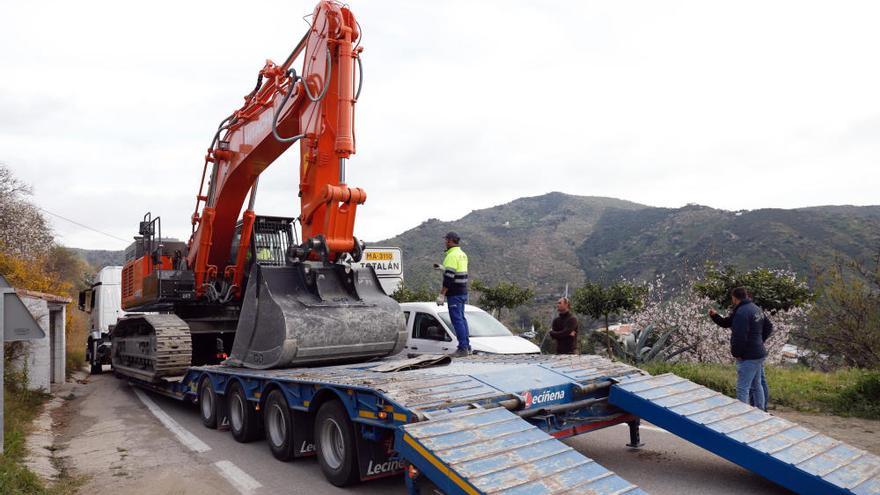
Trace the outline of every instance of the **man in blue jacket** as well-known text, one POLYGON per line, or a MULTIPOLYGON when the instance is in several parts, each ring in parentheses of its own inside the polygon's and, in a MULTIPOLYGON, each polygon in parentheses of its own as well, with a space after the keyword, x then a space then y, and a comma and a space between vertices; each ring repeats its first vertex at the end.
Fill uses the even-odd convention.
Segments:
MULTIPOLYGON (((713 322, 723 328, 731 328, 734 311, 731 311, 728 315, 724 317, 717 313, 716 309, 710 308, 708 313, 713 322)), ((764 411, 767 411, 770 401, 769 390, 764 369, 762 367, 760 375, 760 383, 764 396, 764 411)), ((774 328, 771 320, 764 314, 762 330, 762 342, 766 343, 767 339, 772 335, 774 328)), ((750 405, 756 406, 754 389, 750 393, 750 405)), ((750 300, 752 298, 747 292, 747 296, 750 300)))
POLYGON ((728 326, 717 321, 722 320, 725 324, 729 318, 731 332, 731 353, 736 360, 737 366, 737 399, 748 404, 751 390, 753 405, 766 411, 766 398, 761 382, 764 360, 766 356, 766 351, 763 344, 763 335, 765 327, 763 311, 751 301, 745 288, 738 287, 731 290, 731 299, 734 307, 728 318, 722 318, 710 310, 710 316, 721 326, 728 326))

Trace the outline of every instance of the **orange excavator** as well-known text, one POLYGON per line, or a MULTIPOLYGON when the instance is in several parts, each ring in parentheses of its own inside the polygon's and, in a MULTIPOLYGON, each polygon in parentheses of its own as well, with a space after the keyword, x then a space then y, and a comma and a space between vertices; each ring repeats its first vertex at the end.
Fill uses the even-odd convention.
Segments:
POLYGON ((134 243, 127 249, 122 278, 122 306, 128 312, 143 312, 119 320, 112 334, 112 362, 117 372, 148 381, 181 374, 188 366, 220 363, 261 369, 369 359, 399 353, 406 339, 402 313, 397 303, 384 293, 372 268, 356 268, 351 264, 360 260, 365 245, 353 235, 357 208, 367 200, 365 190, 346 185, 346 163, 355 152, 354 111, 362 83, 360 27, 349 8, 332 1, 323 1, 314 9, 309 30, 282 65, 267 61, 244 105, 221 122, 208 148, 188 243, 162 238, 160 217, 144 216, 134 243), (294 143, 300 144, 300 217, 292 218, 257 216, 254 211, 259 175, 294 143), (293 63, 302 58, 302 72, 297 74, 293 63), (295 232, 298 221, 302 242, 295 232))

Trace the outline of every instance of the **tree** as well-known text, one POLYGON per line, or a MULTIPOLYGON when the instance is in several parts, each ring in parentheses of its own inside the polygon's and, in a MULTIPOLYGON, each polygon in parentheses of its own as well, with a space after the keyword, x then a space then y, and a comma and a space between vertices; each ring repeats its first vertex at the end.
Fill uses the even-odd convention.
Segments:
POLYGON ((0 163, 0 226, 0 249, 9 254, 23 258, 36 259, 45 255, 52 244, 53 238, 52 233, 46 221, 38 209, 26 200, 26 196, 31 195, 32 189, 28 185, 17 179, 5 164, 0 163))
POLYGON ((754 303, 766 311, 775 313, 806 305, 811 301, 813 296, 806 283, 798 278, 794 272, 783 270, 772 270, 765 268, 758 268, 744 273, 731 266, 719 267, 713 264, 708 264, 703 279, 696 281, 692 286, 696 294, 709 299, 724 307, 728 306, 730 302, 730 291, 737 287, 746 287, 754 303))
POLYGON ((491 312, 496 317, 500 316, 500 311, 505 308, 510 309, 516 308, 531 300, 534 294, 533 290, 528 288, 523 288, 512 282, 501 282, 494 286, 488 286, 480 281, 475 280, 472 285, 473 290, 480 292, 480 305, 491 312))
POLYGON ((817 300, 810 313, 810 324, 795 335, 812 351, 830 356, 831 360, 849 366, 880 369, 880 252, 870 264, 839 260, 817 276, 817 300))
POLYGON ((391 296, 395 300, 400 303, 409 302, 420 302, 433 301, 436 296, 431 290, 423 286, 413 289, 401 283, 391 296))
POLYGON ((645 287, 623 281, 612 284, 606 287, 594 282, 587 281, 584 286, 576 289, 572 298, 572 308, 575 312, 585 314, 595 319, 604 319, 605 331, 604 340, 610 356, 612 353, 612 337, 609 330, 609 317, 638 309, 642 304, 642 300, 646 292, 645 287))
MULTIPOLYGON (((639 330, 651 327, 655 334, 664 335, 669 333, 665 351, 668 357, 688 362, 715 363, 732 363, 733 359, 730 353, 730 330, 721 328, 714 324, 706 312, 713 302, 693 289, 694 282, 689 282, 684 287, 671 289, 664 285, 662 278, 646 285, 648 290, 642 307, 631 315, 631 320, 635 328, 639 330)), ((788 342, 789 336, 803 325, 806 307, 797 307, 786 311, 779 311, 773 316, 774 332, 765 343, 768 354, 767 361, 775 364, 783 361, 782 347, 788 342)))
POLYGON ((71 296, 80 290, 87 288, 91 285, 94 275, 94 271, 81 255, 72 249, 58 245, 54 245, 50 248, 46 263, 46 268, 49 273, 53 274, 59 279, 70 282, 73 286, 71 296))

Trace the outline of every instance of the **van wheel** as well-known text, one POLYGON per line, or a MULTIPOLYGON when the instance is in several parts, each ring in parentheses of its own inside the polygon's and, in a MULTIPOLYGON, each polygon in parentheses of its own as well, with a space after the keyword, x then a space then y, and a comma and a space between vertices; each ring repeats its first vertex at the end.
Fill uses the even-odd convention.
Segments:
POLYGON ((276 389, 271 391, 267 398, 262 412, 264 420, 264 426, 267 442, 274 457, 281 461, 287 462, 294 458, 293 426, 292 417, 287 401, 281 390, 276 389))
POLYGON ((234 381, 231 385, 227 397, 227 407, 230 429, 235 440, 242 443, 250 442, 259 438, 262 433, 262 421, 255 405, 248 401, 243 389, 238 381, 234 381))
POLYGON ((354 434, 354 427, 342 403, 336 400, 323 403, 318 411, 315 423, 315 441, 318 460, 322 471, 329 482, 336 486, 341 487, 352 484, 359 480, 359 472, 354 434))
POLYGON ((200 381, 198 387, 198 403, 202 422, 205 427, 213 429, 217 428, 217 397, 209 377, 205 375, 200 381))
POLYGON ((90 374, 95 375, 101 374, 103 370, 102 368, 102 364, 100 363, 92 363, 90 369, 90 374))

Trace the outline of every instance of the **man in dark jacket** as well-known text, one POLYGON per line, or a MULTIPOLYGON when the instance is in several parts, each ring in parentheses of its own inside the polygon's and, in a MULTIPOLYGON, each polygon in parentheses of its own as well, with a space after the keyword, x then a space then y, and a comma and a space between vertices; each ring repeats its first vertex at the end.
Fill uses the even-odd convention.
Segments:
POLYGON ((748 404, 750 391, 754 393, 754 406, 766 410, 766 404, 763 389, 760 382, 760 378, 766 352, 763 344, 764 316, 760 308, 750 300, 744 287, 737 287, 731 291, 731 299, 734 306, 730 316, 731 338, 731 353, 736 360, 737 368, 737 399, 748 404))
MULTIPOLYGON (((726 317, 722 317, 714 309, 710 308, 709 315, 715 324, 723 328, 731 328, 732 321, 734 312, 732 310, 726 317)), ((760 377, 760 383, 764 396, 764 409, 766 412, 769 405, 769 390, 763 366, 762 367, 760 377)), ((765 313, 762 328, 762 342, 766 343, 767 340, 774 330, 772 322, 765 313)), ((750 405, 756 406, 754 389, 750 393, 750 405)), ((749 294, 749 299, 751 298, 749 294)))
POLYGON ((570 301, 566 296, 558 300, 556 304, 558 315, 552 322, 552 327, 549 334, 556 342, 556 350, 557 354, 575 354, 577 349, 578 320, 570 311, 570 301))

